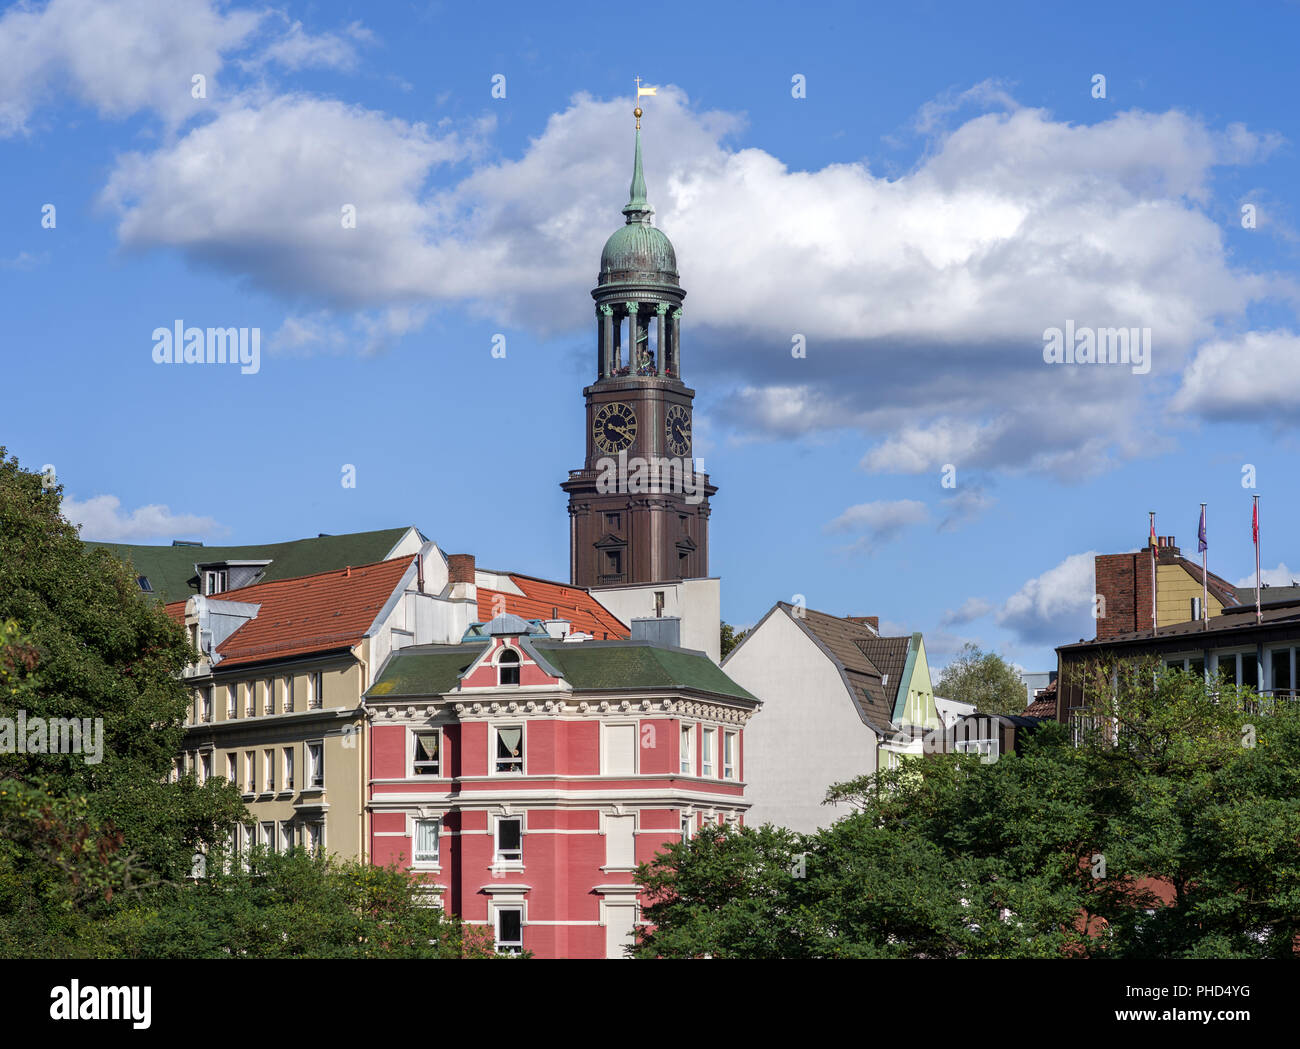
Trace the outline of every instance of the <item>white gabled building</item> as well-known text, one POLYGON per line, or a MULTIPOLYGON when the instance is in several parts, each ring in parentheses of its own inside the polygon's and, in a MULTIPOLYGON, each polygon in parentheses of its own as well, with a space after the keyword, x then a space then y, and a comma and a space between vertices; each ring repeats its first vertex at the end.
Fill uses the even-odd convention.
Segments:
POLYGON ((829 786, 875 772, 882 762, 895 763, 901 755, 922 753, 922 732, 940 727, 922 636, 881 638, 874 617, 838 617, 779 602, 753 627, 722 664, 728 675, 764 703, 747 727, 745 746, 747 796, 753 805, 746 820, 751 826, 768 822, 809 833, 850 812, 850 806, 822 804, 829 786))

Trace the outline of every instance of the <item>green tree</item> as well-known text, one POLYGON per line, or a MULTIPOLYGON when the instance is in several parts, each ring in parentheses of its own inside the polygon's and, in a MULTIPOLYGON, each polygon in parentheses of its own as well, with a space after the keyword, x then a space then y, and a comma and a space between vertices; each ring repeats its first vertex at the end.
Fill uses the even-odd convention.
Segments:
POLYGON ((166 783, 191 697, 180 676, 191 655, 182 630, 158 606, 145 600, 128 568, 102 550, 86 551, 74 527, 60 515, 61 488, 44 489, 42 476, 25 470, 0 447, 0 621, 6 622, 0 676, 0 716, 10 725, 65 718, 102 724, 100 754, 34 752, 11 745, 0 749, 0 789, 7 791, 5 849, 0 851, 0 921, 22 912, 22 932, 11 920, 3 937, 8 953, 56 954, 78 938, 80 922, 124 890, 185 877, 193 852, 218 844, 247 813, 234 786, 214 778, 200 787, 190 776, 175 784, 166 783), (108 881, 103 898, 54 891, 60 877, 98 885, 78 861, 70 871, 60 845, 88 848, 108 881), (85 837, 68 838, 70 820, 79 825, 85 837))
POLYGON ((115 913, 95 929, 97 956, 113 958, 224 958, 273 959, 302 958, 429 958, 495 957, 492 932, 484 926, 466 925, 430 903, 419 876, 397 867, 311 856, 301 849, 275 854, 258 847, 249 856, 229 862, 217 851, 210 857, 206 876, 188 885, 167 887, 115 913))
POLYGON ((831 788, 827 800, 850 803, 854 811, 820 832, 801 838, 772 827, 702 834, 693 843, 672 845, 640 873, 653 897, 637 957, 943 957, 1295 957, 1300 935, 1300 708, 1151 664, 1091 667, 1086 671, 1085 708, 1076 726, 1045 724, 991 764, 969 755, 934 755, 831 788), (800 878, 788 874, 798 852, 800 878))
POLYGON ((704 826, 690 842, 673 842, 652 860, 638 868, 638 882, 644 886, 648 902, 642 913, 650 928, 638 927, 638 943, 629 951, 634 958, 699 958, 803 957, 801 946, 808 938, 800 927, 804 916, 796 903, 798 882, 807 875, 803 863, 803 837, 793 832, 766 825, 758 829, 704 826))
POLYGON ((720 625, 720 658, 725 659, 744 638, 749 631, 736 632, 735 628, 724 621, 720 625))
POLYGON ((943 670, 935 687, 935 694, 954 701, 973 704, 979 712, 986 714, 1021 714, 1028 705, 1027 690, 1014 668, 995 652, 983 652, 977 645, 968 642, 943 670))

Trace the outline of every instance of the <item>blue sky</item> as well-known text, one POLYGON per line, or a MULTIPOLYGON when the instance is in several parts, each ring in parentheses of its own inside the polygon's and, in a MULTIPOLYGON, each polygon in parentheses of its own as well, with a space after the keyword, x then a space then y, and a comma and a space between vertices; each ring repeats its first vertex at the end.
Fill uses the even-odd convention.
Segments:
POLYGON ((1297 71, 1300 7, 1091 5, 1065 12, 1034 4, 847 4, 290 5, 272 8, 197 0, 59 1, 11 6, 0 17, 0 264, 5 391, 0 439, 30 469, 53 463, 84 536, 132 542, 258 542, 414 523, 449 552, 474 552, 482 565, 566 578, 568 517, 559 483, 584 456, 582 393, 593 360, 590 291, 603 241, 621 222, 631 164, 633 75, 659 87, 643 119, 648 197, 676 247, 687 300, 683 331, 684 378, 697 389, 696 449, 719 488, 711 523, 711 571, 722 577, 724 618, 749 625, 779 598, 925 633, 935 664, 971 639, 1035 670, 1054 665, 1053 646, 1091 634, 1092 554, 1140 547, 1149 511, 1193 558, 1199 502, 1210 503, 1211 568, 1234 583, 1253 573, 1249 497, 1261 494, 1264 567, 1281 583, 1300 562, 1287 523, 1300 509, 1293 479, 1300 390, 1297 71), (154 364, 151 332, 175 323, 261 328, 261 370, 154 364), (1151 328, 1151 368, 1044 363, 1043 330, 1075 325, 1151 328), (357 207, 355 230, 338 221, 345 203, 357 207), (356 488, 341 487, 343 464, 356 466, 356 488), (496 333, 507 336, 506 359, 490 355, 496 333))

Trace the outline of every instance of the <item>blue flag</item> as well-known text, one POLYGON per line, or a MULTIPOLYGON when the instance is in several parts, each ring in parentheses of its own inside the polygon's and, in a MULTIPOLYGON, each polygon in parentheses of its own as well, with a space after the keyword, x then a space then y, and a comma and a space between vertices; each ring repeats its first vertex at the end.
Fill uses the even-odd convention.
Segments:
POLYGON ((1202 508, 1198 533, 1198 552, 1203 553, 1207 551, 1208 543, 1207 545, 1206 527, 1205 510, 1204 505, 1202 508))

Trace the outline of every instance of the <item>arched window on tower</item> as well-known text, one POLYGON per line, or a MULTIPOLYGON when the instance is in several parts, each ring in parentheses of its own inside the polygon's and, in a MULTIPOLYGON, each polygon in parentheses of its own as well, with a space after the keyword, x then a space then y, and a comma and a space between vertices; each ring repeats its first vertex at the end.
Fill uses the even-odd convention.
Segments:
POLYGON ((498 660, 499 686, 518 686, 520 682, 520 661, 518 653, 511 649, 505 649, 498 660))

